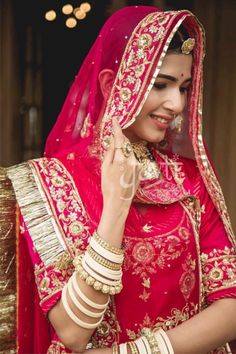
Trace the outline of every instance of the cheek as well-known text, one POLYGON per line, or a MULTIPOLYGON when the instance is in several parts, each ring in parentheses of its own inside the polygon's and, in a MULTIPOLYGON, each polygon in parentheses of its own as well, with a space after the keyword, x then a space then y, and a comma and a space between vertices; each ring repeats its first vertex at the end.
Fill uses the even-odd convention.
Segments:
POLYGON ((146 111, 150 111, 157 107, 160 103, 162 99, 162 95, 161 92, 157 92, 156 90, 152 89, 143 107, 146 111))

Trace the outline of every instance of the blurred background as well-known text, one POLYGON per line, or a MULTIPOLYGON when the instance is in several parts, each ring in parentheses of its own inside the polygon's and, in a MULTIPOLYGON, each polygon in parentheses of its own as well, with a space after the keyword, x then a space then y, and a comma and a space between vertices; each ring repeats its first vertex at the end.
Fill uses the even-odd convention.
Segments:
POLYGON ((236 190, 235 186, 236 176, 236 28, 236 0, 148 0, 144 1, 122 0, 92 0, 87 2, 76 0, 14 0, 0 0, 0 166, 7 166, 42 155, 45 140, 57 117, 69 88, 83 60, 106 18, 117 9, 129 5, 153 5, 163 9, 188 9, 195 13, 206 29, 207 47, 207 53, 205 62, 204 111, 204 133, 207 144, 224 192, 235 230, 236 228, 236 190))

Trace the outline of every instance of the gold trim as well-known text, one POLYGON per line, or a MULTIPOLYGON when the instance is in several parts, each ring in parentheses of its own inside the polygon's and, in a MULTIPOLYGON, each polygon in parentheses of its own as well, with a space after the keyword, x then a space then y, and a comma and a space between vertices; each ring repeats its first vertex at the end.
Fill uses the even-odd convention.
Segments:
POLYGON ((46 196, 42 188, 38 177, 34 170, 33 162, 32 161, 8 168, 7 169, 7 173, 13 184, 17 200, 26 225, 30 233, 34 246, 40 257, 46 266, 53 264, 67 249, 66 245, 60 233, 58 226, 55 222, 46 196))
MULTIPOLYGON (((200 247, 199 232, 201 221, 201 213, 199 216, 199 211, 195 210, 196 214, 196 218, 194 221, 194 218, 190 209, 192 209, 193 208, 188 205, 188 200, 184 200, 179 202, 188 216, 193 230, 196 246, 196 251, 198 264, 199 284, 198 283, 199 289, 199 302, 198 311, 200 312, 203 308, 205 299, 204 298, 204 293, 202 269, 201 264, 200 251, 200 247)), ((195 197, 193 197, 193 201, 197 201, 195 197)))
POLYGON ((0 273, 0 345, 0 353, 16 353, 16 349, 17 345, 16 340, 16 264, 15 256, 16 252, 16 202, 12 186, 8 178, 7 177, 5 169, 0 168, 0 258, 1 262, 0 273))

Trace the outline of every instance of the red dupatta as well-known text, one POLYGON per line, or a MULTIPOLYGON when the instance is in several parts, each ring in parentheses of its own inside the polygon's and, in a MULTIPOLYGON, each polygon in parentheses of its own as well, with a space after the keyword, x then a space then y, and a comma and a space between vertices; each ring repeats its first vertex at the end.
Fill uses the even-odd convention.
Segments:
MULTIPOLYGON (((204 33, 201 26, 193 14, 186 10, 163 12, 153 7, 140 7, 136 6, 123 8, 108 19, 83 63, 70 90, 56 123, 47 140, 45 151, 45 158, 58 158, 71 173, 86 208, 89 204, 92 209, 86 211, 93 217, 90 221, 90 231, 96 228, 102 208, 102 200, 100 186, 100 159, 111 133, 111 120, 114 115, 119 119, 122 128, 128 127, 139 113, 148 95, 157 76, 171 40, 181 23, 186 27, 190 37, 195 38, 196 44, 193 54, 192 87, 188 97, 188 107, 186 111, 188 131, 184 131, 183 136, 176 141, 172 141, 171 149, 174 153, 178 146, 179 153, 186 148, 181 145, 181 141, 187 141, 187 145, 192 148, 199 172, 224 224, 230 242, 235 246, 235 241, 221 190, 205 150, 202 137, 202 69, 204 53, 204 33), (99 132, 94 129, 98 117, 103 104, 103 97, 99 86, 98 75, 102 69, 112 69, 116 75, 110 97, 105 108, 105 113, 99 132)), ((161 186, 154 183, 147 186, 153 197, 152 204, 168 204, 168 201, 183 200, 195 192, 190 188, 192 183, 178 183, 181 179, 181 170, 179 177, 174 173, 168 170, 174 189, 170 187, 172 194, 159 195, 155 190, 161 186)), ((35 175, 41 176, 42 180, 48 190, 53 179, 48 168, 52 162, 44 161, 30 165, 35 175)), ((38 301, 35 305, 31 303, 29 312, 34 312, 37 319, 37 325, 45 329, 44 320, 38 316, 38 301)), ((47 346, 47 341, 43 344, 35 341, 34 353, 40 352, 41 346, 47 346)), ((26 290, 19 281, 19 298, 23 298, 26 290)), ((132 222, 128 220, 126 225, 130 235, 132 234, 132 222)), ((22 323, 19 327, 21 337, 26 333, 22 323)), ((84 242, 79 247, 82 251, 86 246, 87 238, 82 238, 84 242)), ((167 155, 160 156, 157 151, 156 161, 159 161, 167 155)), ((147 203, 149 198, 145 197, 142 202, 147 203)), ((54 301, 58 300, 60 296, 59 292, 54 301)), ((70 250, 70 242, 67 245, 70 250)), ((55 258, 59 255, 55 252, 55 258)), ((73 257, 73 246, 71 253, 73 257)), ((71 236, 68 230, 67 235, 71 236)))

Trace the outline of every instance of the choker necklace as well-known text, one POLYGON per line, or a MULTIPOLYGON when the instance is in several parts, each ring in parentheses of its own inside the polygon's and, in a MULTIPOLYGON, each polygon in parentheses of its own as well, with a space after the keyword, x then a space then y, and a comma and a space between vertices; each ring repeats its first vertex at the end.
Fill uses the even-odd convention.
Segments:
POLYGON ((143 168, 142 169, 142 176, 141 180, 146 180, 150 179, 159 178, 161 177, 161 172, 149 148, 144 143, 140 142, 135 142, 137 143, 132 143, 132 147, 136 158, 141 164, 143 168))

